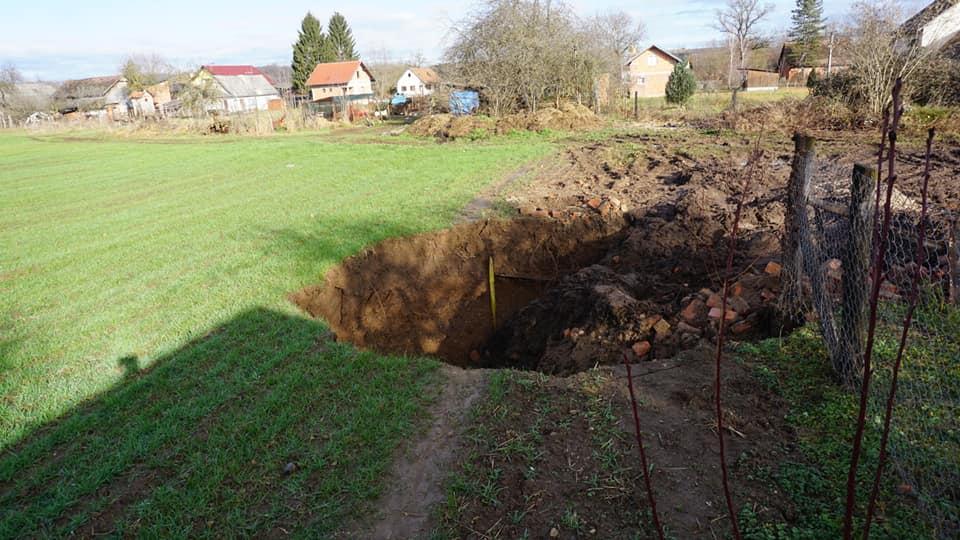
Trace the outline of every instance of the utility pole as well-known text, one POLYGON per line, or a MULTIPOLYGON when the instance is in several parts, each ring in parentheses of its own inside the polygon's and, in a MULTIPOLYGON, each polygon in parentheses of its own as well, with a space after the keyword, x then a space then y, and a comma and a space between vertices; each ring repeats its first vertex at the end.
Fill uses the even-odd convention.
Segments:
POLYGON ((832 72, 832 63, 833 57, 834 41, 835 33, 831 31, 830 38, 828 52, 827 75, 830 76, 832 72))

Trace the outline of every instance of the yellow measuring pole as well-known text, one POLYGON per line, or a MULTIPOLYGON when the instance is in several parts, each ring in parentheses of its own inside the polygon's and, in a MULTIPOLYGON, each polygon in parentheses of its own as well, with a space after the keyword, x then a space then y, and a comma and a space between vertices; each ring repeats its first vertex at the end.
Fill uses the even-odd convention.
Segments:
POLYGON ((489 256, 488 273, 490 301, 490 305, 493 329, 496 330, 497 326, 496 311, 496 299, 495 284, 494 261, 493 257, 489 256))

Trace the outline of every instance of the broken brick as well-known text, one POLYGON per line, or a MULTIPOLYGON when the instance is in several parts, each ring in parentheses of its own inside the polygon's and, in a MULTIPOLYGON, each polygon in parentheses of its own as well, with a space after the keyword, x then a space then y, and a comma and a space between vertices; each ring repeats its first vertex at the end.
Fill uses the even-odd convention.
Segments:
POLYGON ((698 299, 694 299, 685 307, 681 313, 682 318, 688 321, 695 321, 702 316, 705 307, 704 302, 698 299))
POLYGON ((639 358, 646 356, 652 348, 651 344, 647 341, 641 341, 633 344, 631 348, 636 356, 639 358))
POLYGON ((780 276, 782 269, 782 265, 774 261, 769 261, 765 267, 764 272, 769 275, 775 277, 780 276))

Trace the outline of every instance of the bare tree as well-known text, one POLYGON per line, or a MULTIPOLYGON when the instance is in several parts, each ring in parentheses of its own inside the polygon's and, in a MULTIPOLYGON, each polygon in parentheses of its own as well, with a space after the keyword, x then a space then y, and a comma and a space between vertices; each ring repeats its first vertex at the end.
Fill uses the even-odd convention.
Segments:
POLYGON ((608 56, 612 66, 619 70, 625 62, 625 57, 630 48, 638 46, 646 34, 645 25, 640 21, 636 21, 627 12, 620 10, 611 10, 594 16, 589 22, 589 30, 592 36, 601 52, 608 56))
POLYGON ((852 72, 859 83, 860 90, 871 112, 879 114, 891 101, 893 83, 900 77, 906 84, 930 56, 932 50, 923 48, 915 36, 907 35, 899 23, 902 19, 900 7, 892 0, 860 1, 853 5, 845 32, 851 40, 847 48, 852 72))
POLYGON ((497 115, 521 109, 536 110, 546 99, 557 103, 565 99, 581 99, 585 95, 592 95, 598 69, 589 36, 568 6, 560 1, 522 0, 486 0, 470 15, 451 28, 451 44, 446 53, 446 60, 453 65, 454 77, 462 84, 483 89, 492 113, 497 115))
POLYGON ((155 53, 145 54, 138 53, 127 55, 120 67, 121 75, 125 77, 129 86, 136 91, 158 83, 171 77, 177 73, 177 69, 169 62, 161 56, 155 53))
POLYGON ((5 107, 10 105, 13 97, 17 90, 17 84, 23 80, 19 71, 14 64, 7 63, 0 67, 0 107, 5 107))
MULTIPOLYGON (((759 38, 756 26, 775 9, 772 4, 761 5, 758 0, 728 0, 727 5, 716 13, 717 18, 714 27, 726 35, 730 49, 730 80, 733 81, 733 72, 737 69, 745 69, 749 52, 759 38)), ((741 72, 741 83, 746 74, 741 72)))

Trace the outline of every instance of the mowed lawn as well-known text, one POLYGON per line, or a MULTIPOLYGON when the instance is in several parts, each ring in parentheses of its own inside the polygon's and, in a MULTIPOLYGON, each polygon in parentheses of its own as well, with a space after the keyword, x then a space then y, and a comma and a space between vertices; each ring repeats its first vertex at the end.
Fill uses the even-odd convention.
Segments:
POLYGON ((509 170, 551 151, 551 143, 530 138, 478 144, 384 144, 325 142, 324 136, 284 136, 262 139, 194 138, 157 142, 110 139, 42 139, 0 134, 0 449, 0 536, 107 532, 161 536, 278 535, 296 531, 320 534, 333 530, 378 492, 382 473, 399 441, 415 427, 436 376, 433 361, 382 357, 323 339, 324 326, 301 315, 286 299, 287 293, 319 280, 329 265, 383 238, 445 227, 479 190, 509 170))

